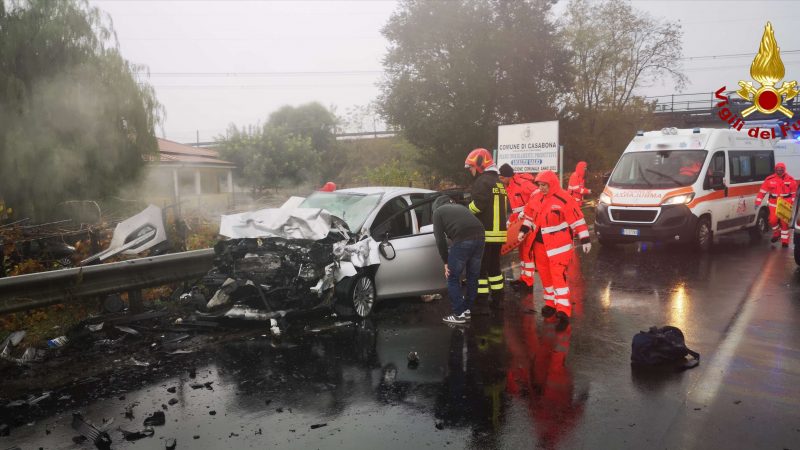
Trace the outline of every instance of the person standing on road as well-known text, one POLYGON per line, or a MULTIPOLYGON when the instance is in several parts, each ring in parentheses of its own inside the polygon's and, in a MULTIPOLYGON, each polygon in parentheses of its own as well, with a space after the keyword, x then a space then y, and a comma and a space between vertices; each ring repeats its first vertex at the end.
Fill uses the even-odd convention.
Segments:
POLYGON ((769 223, 773 230, 773 236, 770 242, 775 243, 780 239, 784 248, 788 247, 789 243, 789 227, 787 222, 778 218, 776 213, 778 197, 789 203, 790 205, 794 203, 797 187, 797 183, 793 177, 786 173, 786 169, 785 164, 778 162, 775 167, 775 173, 768 176, 761 185, 760 190, 756 198, 755 205, 756 215, 765 196, 769 194, 768 200, 769 214, 769 223))
MULTIPOLYGON (((520 220, 524 208, 536 188, 533 175, 528 173, 515 173, 512 167, 507 164, 503 164, 499 170, 499 178, 506 187, 508 201, 511 209, 511 213, 507 221, 507 227, 520 220)), ((532 259, 530 255, 533 243, 533 236, 529 236, 522 243, 519 248, 519 252, 521 263, 521 272, 519 280, 512 281, 512 285, 532 287, 534 282, 533 278, 535 267, 532 259)))
POLYGON ((545 304, 541 311, 544 317, 549 318, 555 314, 559 322, 558 328, 562 330, 568 326, 571 313, 570 292, 567 279, 567 268, 573 255, 573 233, 579 237, 584 254, 592 250, 587 226, 579 205, 560 187, 558 177, 550 170, 538 174, 535 180, 540 192, 533 195, 523 211, 525 221, 517 238, 523 240, 528 232, 534 235, 533 258, 543 284, 545 304))
POLYGON ((502 244, 506 242, 507 228, 507 196, 505 187, 499 179, 498 169, 493 160, 491 155, 486 149, 478 148, 469 153, 465 161, 465 166, 475 179, 471 187, 472 201, 468 207, 482 223, 485 231, 485 243, 481 266, 481 273, 478 286, 478 304, 488 301, 490 292, 492 299, 491 306, 498 309, 503 307, 504 299, 504 279, 500 266, 500 252, 502 244))
POLYGON ((569 179, 567 191, 570 196, 581 206, 583 202, 584 196, 593 193, 590 189, 585 188, 585 176, 587 165, 586 161, 579 161, 576 166, 574 171, 569 179))
POLYGON ((471 319, 471 309, 477 295, 478 283, 481 267, 481 260, 484 249, 484 226, 465 206, 453 203, 449 196, 444 195, 436 199, 433 204, 433 213, 432 220, 437 247, 444 264, 444 269, 452 310, 451 314, 443 318, 443 322, 461 324, 471 319), (466 295, 461 294, 461 272, 466 272, 466 295), (447 241, 448 237, 452 243, 448 251, 447 241))

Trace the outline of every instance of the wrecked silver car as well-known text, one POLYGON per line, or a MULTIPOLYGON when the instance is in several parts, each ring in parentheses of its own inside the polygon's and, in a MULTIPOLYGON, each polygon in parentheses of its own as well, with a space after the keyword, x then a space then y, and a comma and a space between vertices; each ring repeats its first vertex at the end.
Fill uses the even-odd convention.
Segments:
POLYGON ((443 290, 445 285, 431 224, 431 199, 440 194, 429 190, 409 188, 361 188, 330 192, 315 192, 295 208, 289 207, 256 211, 221 217, 220 235, 227 237, 215 246, 215 267, 203 282, 214 295, 206 306, 210 309, 235 304, 225 313, 226 317, 263 320, 280 317, 292 312, 325 308, 334 309, 341 315, 369 316, 377 298, 409 296, 443 290))

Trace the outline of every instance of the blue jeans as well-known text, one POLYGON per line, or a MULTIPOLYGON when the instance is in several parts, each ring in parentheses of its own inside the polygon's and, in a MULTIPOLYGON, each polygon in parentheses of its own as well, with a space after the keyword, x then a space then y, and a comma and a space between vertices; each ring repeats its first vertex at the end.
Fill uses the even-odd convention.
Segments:
POLYGON ((448 262, 449 275, 447 279, 448 291, 454 315, 461 315, 466 309, 471 309, 477 295, 478 281, 480 274, 481 262, 484 246, 484 239, 477 239, 455 242, 449 249, 448 262), (460 281, 462 272, 466 272, 466 295, 462 294, 460 281))

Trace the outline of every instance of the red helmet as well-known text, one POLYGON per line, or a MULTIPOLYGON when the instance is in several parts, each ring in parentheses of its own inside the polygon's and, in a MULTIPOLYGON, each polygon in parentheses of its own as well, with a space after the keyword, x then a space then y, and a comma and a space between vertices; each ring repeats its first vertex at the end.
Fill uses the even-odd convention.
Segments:
POLYGON ((475 168, 478 173, 482 173, 487 168, 495 164, 490 153, 490 152, 483 148, 477 148, 469 153, 465 161, 465 168, 475 168))

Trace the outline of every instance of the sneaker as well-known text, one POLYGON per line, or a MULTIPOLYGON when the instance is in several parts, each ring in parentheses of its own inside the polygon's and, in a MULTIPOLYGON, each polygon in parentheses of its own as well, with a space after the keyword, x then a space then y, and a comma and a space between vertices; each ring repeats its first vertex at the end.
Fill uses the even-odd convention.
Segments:
POLYGON ((547 305, 546 305, 542 307, 541 312, 542 316, 547 318, 552 316, 556 313, 556 309, 554 307, 547 305))
POLYGON ((566 329, 569 324, 570 321, 568 316, 562 311, 558 311, 556 314, 556 318, 558 319, 558 323, 556 326, 556 330, 558 331, 562 331, 566 329))
POLYGON ((466 309, 461 315, 462 316, 467 320, 470 320, 471 318, 471 313, 470 309, 466 309))
POLYGON ((458 324, 462 324, 466 323, 466 320, 460 316, 450 315, 443 317, 442 321, 446 323, 458 324))

